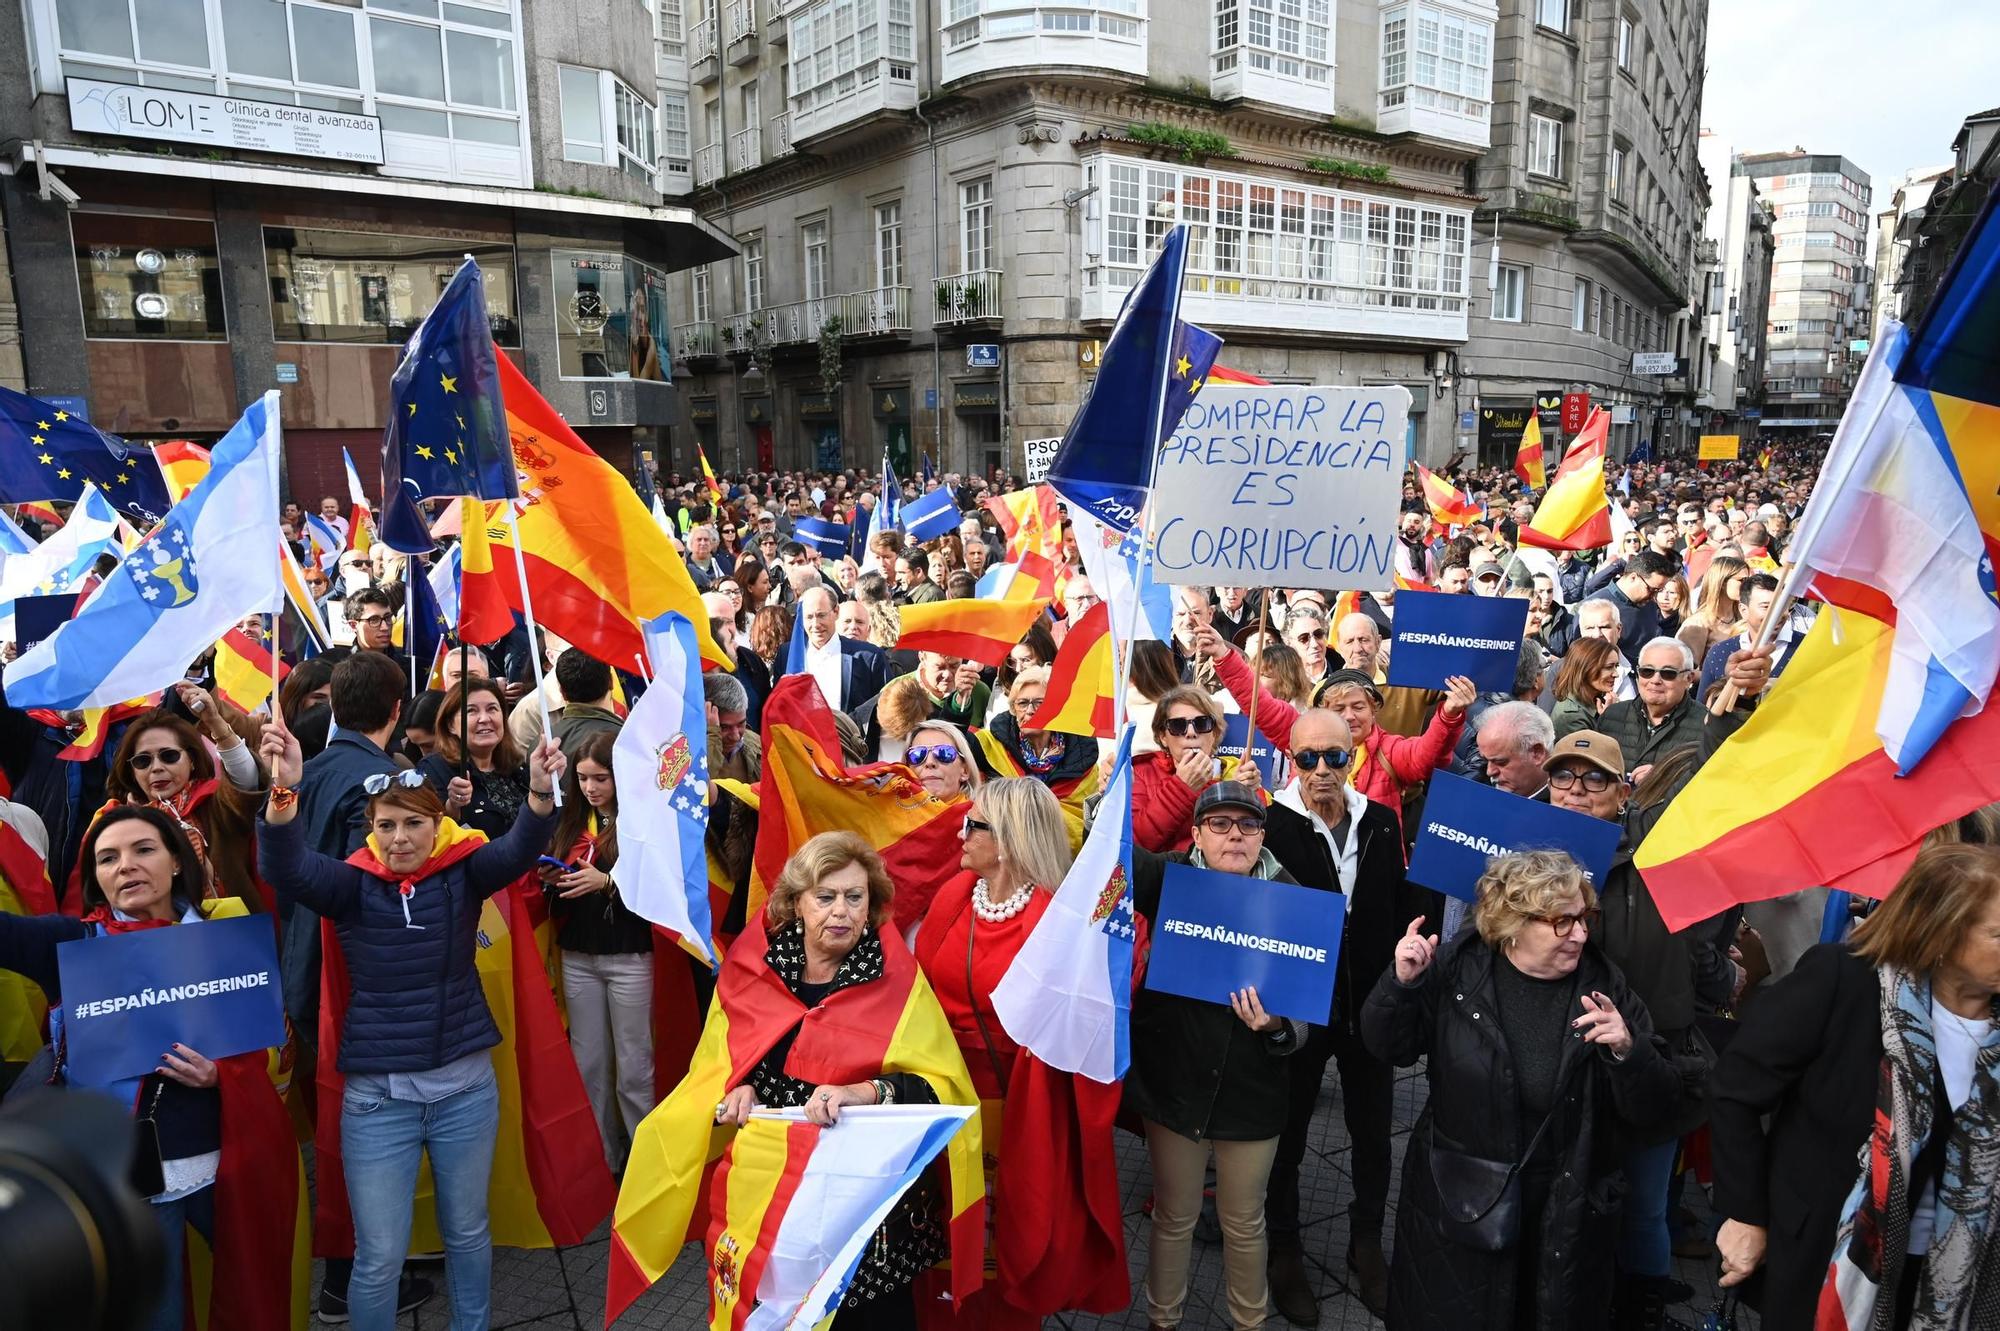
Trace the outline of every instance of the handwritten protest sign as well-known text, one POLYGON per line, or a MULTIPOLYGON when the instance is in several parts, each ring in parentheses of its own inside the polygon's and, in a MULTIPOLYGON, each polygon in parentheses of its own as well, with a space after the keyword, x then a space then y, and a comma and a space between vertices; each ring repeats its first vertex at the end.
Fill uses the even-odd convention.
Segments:
POLYGON ((1253 985, 1266 1012, 1309 1022, 1325 1022, 1330 1008, 1345 914, 1346 899, 1338 894, 1293 884, 1171 864, 1166 867, 1147 969, 1146 988, 1226 1004, 1231 992, 1253 985))
POLYGON ((1155 578, 1179 585, 1328 586, 1373 591, 1393 586, 1392 564, 1410 395, 1401 385, 1349 388, 1260 385, 1205 386, 1157 455, 1154 492, 1155 578))

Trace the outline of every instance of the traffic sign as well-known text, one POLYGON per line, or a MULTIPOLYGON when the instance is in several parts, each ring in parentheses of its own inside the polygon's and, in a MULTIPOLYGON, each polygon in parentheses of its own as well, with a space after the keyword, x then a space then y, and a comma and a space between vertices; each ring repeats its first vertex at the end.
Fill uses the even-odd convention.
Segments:
POLYGON ((998 344, 969 344, 966 348, 966 368, 971 369, 998 369, 1000 364, 1000 348, 998 344))

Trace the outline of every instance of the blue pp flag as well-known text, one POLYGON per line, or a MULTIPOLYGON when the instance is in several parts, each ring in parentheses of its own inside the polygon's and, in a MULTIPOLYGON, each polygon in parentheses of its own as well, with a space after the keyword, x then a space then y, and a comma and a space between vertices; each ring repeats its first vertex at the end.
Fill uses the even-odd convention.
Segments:
POLYGON ((413 334, 392 379, 390 412, 383 445, 382 542, 404 554, 428 554, 434 544, 417 503, 436 497, 469 495, 490 501, 518 497, 518 485, 481 274, 474 260, 464 260, 434 307, 413 334))
POLYGON ((921 455, 921 480, 927 491, 935 478, 935 471, 930 454, 926 448, 921 455))
POLYGON ((1075 509, 1080 507, 1120 532, 1129 530, 1143 509, 1159 444, 1176 428, 1204 381, 1221 347, 1220 338, 1180 320, 1179 311, 1187 244, 1187 227, 1178 225, 1168 232, 1158 257, 1128 297, 1105 348, 1096 385, 1074 417, 1050 466, 1048 482, 1075 509))
POLYGON ((824 557, 839 558, 847 549, 850 531, 847 525, 820 518, 801 518, 794 524, 793 537, 802 544, 817 551, 824 557))
POLYGON ((941 488, 925 494, 902 508, 901 516, 906 536, 911 542, 922 543, 936 539, 954 530, 960 521, 960 515, 950 491, 941 488))
POLYGON ((57 950, 62 999, 60 1018, 71 1082, 101 1087, 148 1074, 160 1065, 160 1052, 181 1043, 213 1060, 285 1044, 286 1037, 274 933, 268 917, 256 915, 60 943, 57 950))
POLYGON ((1146 976, 1146 988, 1228 1005, 1231 993, 1254 985, 1265 1012, 1311 1023, 1325 1023, 1330 1012, 1347 902, 1342 895, 1320 889, 1169 863, 1166 867, 1146 976))
POLYGON ((73 503, 81 496, 85 483, 94 483, 120 512, 145 522, 155 521, 172 506, 163 475, 151 454, 99 430, 78 414, 8 388, 0 387, 0 502, 17 503, 49 500, 73 503))
POLYGON ((1395 628, 1388 680, 1389 685, 1443 690, 1449 677, 1457 675, 1472 679, 1482 692, 1512 694, 1529 603, 1525 598, 1488 597, 1407 591, 1397 594, 1395 628))
POLYGON ((1621 829, 1618 823, 1566 810, 1445 772, 1432 775, 1408 869, 1409 880, 1466 901, 1474 900, 1477 882, 1494 856, 1534 850, 1561 850, 1577 861, 1594 887, 1600 890, 1619 845, 1621 829))

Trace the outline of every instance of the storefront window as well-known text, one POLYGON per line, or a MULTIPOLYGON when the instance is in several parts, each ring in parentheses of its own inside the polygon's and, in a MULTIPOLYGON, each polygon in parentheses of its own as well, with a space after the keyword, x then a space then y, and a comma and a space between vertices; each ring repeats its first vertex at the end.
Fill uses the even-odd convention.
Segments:
POLYGON ((565 378, 641 379, 664 382, 669 378, 667 357, 662 354, 658 336, 669 328, 665 272, 618 252, 556 250, 552 257, 560 375, 565 378))
POLYGON ((135 215, 77 212, 70 216, 87 338, 217 341, 226 339, 215 231, 210 222, 135 215))
POLYGON ((274 335, 277 340, 361 344, 402 344, 431 309, 466 255, 478 261, 484 281, 487 309, 495 340, 503 346, 521 345, 515 305, 514 260, 512 246, 451 239, 345 231, 266 227, 266 257, 271 289, 274 335))

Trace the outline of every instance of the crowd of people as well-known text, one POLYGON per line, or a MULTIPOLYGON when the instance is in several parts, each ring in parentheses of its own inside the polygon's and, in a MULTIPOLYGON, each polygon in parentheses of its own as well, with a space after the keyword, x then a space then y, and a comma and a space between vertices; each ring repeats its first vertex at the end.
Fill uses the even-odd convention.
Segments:
MULTIPOLYGON (((1863 919, 1817 885, 1670 931, 1633 859, 1649 828, 1754 710, 1811 627, 1812 607, 1779 603, 1787 537, 1809 498, 1819 457, 1799 448, 1763 468, 1649 461, 1615 471, 1613 541, 1600 551, 1537 552, 1519 543, 1536 501, 1507 471, 1463 469, 1455 479, 1490 517, 1447 532, 1407 484, 1394 562, 1402 585, 1529 603, 1511 691, 1393 686, 1394 589, 1174 587, 1171 640, 1132 643, 1126 709, 1134 729, 1132 906, 1144 933, 1173 863, 1318 890, 1346 921, 1328 1010, 1277 1017, 1247 988, 1222 1005, 1144 988, 1141 943, 1123 1087, 1065 1076, 1081 1139, 1049 1244, 1092 1241, 1082 1217, 1117 1184, 1113 1133, 1137 1133, 1151 1167, 1142 1298, 1152 1328, 1178 1327, 1188 1306, 1192 1242, 1211 1197, 1231 1324, 1315 1326, 1325 1297, 1305 1259, 1300 1200, 1331 1063, 1351 1161, 1345 1258, 1351 1290, 1392 1328, 1658 1328, 1697 1321, 1673 1259, 1707 1254, 1773 1330, 1811 1327, 1843 1259, 1850 1328, 1991 1326, 2000 1296, 2000 1224, 1990 1170, 2000 1143, 2000 813, 1941 826, 1896 891, 1863 919), (1597 882, 1557 851, 1495 857, 1468 904, 1413 883, 1406 869, 1430 778, 1445 771, 1619 827, 1619 853, 1597 882), (1422 1063, 1426 1094, 1397 1179, 1392 1148, 1396 1069, 1422 1063), (1230 717, 1246 712, 1277 756, 1269 766, 1221 752, 1230 717)), ((927 1275, 956 1248, 941 1184, 920 1183, 897 1203, 842 1299, 837 1328, 1026 1327, 1063 1308, 1116 1311, 1131 1297, 1118 1228, 1084 1280, 1038 1282, 1004 1257, 1050 1214, 1012 1190, 1003 1125, 1052 1075, 1002 1027, 992 994, 1058 889, 1102 803, 1114 742, 1037 726, 1069 630, 1099 601, 1066 522, 1049 540, 1058 581, 1048 607, 997 667, 901 644, 903 607, 977 596, 979 578, 1014 555, 993 505, 1017 483, 946 476, 904 490, 953 489, 958 527, 921 545, 870 528, 877 494, 866 477, 792 472, 652 481, 728 668, 706 674, 711 870, 740 904, 754 873, 764 708, 800 673, 833 719, 845 765, 900 764, 959 829, 959 857, 897 880, 856 829, 808 829, 758 913, 717 917, 734 943, 714 976, 659 940, 614 887, 620 801, 611 751, 643 678, 527 628, 447 652, 428 681, 393 641, 407 569, 382 547, 307 572, 338 645, 295 663, 266 713, 223 699, 199 643, 187 679, 81 759, 70 752, 84 719, 0 707, 0 817, 46 863, 48 911, 0 915, 0 963, 60 1001, 57 947, 76 938, 268 915, 279 940, 292 1094, 252 1055, 218 1059, 176 1044, 136 1093, 163 1167, 152 1196, 173 1260, 156 1328, 208 1324, 180 1270, 188 1227, 212 1238, 227 1190, 262 1186, 225 1162, 225 1137, 252 1133, 267 1163, 296 1148, 283 1097, 338 1143, 353 1251, 327 1251, 318 1316, 377 1331, 439 1292, 409 1262, 419 1163, 428 1159, 453 1328, 488 1325, 492 1260, 486 1200, 500 1109, 491 1053, 501 1039, 476 965, 484 900, 529 882, 551 921, 546 961, 608 1170, 623 1174, 642 1122, 669 1093, 706 1018, 755 1035, 758 1051, 713 1109, 721 1126, 782 1106, 833 1129, 852 1105, 976 1103, 992 1202, 984 1283, 972 1298, 942 1305, 927 1275), (961 1066, 888 1065, 878 992, 908 993, 950 1031, 961 1066), (798 530, 809 517, 845 524, 849 548, 824 552, 798 530)), ((66 1080, 59 1006, 40 1054, 9 1069, 16 1095, 66 1080)))

